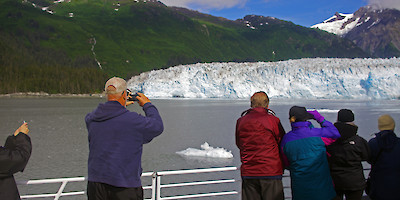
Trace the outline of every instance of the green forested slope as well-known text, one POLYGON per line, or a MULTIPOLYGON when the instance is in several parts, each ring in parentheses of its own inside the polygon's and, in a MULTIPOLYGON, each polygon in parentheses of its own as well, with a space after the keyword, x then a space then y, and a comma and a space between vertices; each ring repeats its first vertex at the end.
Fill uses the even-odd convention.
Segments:
POLYGON ((144 71, 169 67, 174 65, 200 62, 251 61, 272 61, 308 57, 364 57, 368 55, 348 41, 322 31, 314 30, 276 19, 267 26, 259 27, 253 30, 238 21, 231 21, 184 9, 170 8, 158 2, 137 2, 133 0, 114 1, 108 0, 76 0, 56 4, 47 0, 34 1, 36 8, 29 2, 22 3, 18 0, 1 0, 0 7, 0 93, 32 91, 43 91, 53 93, 85 93, 101 91, 105 80, 112 75, 126 78, 144 71), (43 11, 41 7, 48 7, 54 14, 43 11))

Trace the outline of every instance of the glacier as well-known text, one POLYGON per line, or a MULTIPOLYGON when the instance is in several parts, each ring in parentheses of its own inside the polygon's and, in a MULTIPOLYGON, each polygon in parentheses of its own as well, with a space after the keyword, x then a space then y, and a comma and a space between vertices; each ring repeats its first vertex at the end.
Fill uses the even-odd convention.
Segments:
POLYGON ((176 66, 165 69, 156 70, 145 72, 133 77, 128 80, 128 88, 134 91, 140 91, 151 98, 248 98, 256 91, 265 91, 272 98, 296 98, 319 99, 400 99, 400 58, 377 59, 363 58, 346 59, 342 58, 304 58, 302 59, 273 62, 257 62, 235 63, 231 62, 203 63, 176 66))

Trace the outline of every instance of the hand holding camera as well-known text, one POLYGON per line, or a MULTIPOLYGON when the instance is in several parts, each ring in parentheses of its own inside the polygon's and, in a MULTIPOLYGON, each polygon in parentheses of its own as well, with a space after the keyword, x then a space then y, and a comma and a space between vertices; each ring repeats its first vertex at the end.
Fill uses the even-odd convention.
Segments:
POLYGON ((126 97, 128 97, 127 102, 128 100, 127 105, 133 104, 135 102, 133 101, 138 101, 139 105, 143 107, 144 105, 145 104, 151 102, 143 93, 138 92, 134 94, 128 89, 127 92, 128 96, 126 97))
POLYGON ((309 111, 307 112, 313 115, 315 120, 319 123, 323 122, 324 121, 324 117, 316 110, 312 111, 309 111))
POLYGON ((138 93, 133 94, 128 88, 127 91, 127 97, 128 97, 127 101, 137 101, 139 100, 135 97, 139 96, 138 93))

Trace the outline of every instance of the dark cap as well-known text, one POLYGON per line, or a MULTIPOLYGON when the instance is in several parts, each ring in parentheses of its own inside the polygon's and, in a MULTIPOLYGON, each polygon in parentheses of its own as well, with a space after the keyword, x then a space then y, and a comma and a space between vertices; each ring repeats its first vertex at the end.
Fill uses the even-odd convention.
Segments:
POLYGON ((292 118, 290 117, 294 116, 296 117, 296 121, 305 121, 309 119, 313 119, 315 117, 310 113, 308 113, 305 107, 294 106, 290 108, 289 114, 289 118, 292 118))
POLYGON ((353 122, 354 120, 354 114, 351 110, 347 109, 342 109, 338 112, 337 121, 342 122, 353 122))

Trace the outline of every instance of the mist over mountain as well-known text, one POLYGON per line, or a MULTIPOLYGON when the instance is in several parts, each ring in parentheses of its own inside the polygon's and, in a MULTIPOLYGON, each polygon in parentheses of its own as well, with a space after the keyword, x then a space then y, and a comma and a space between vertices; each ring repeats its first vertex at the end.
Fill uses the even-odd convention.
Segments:
POLYGON ((353 14, 349 14, 337 13, 332 17, 319 24, 312 26, 312 28, 316 28, 330 32, 353 41, 354 43, 365 51, 376 57, 400 57, 400 10, 396 9, 383 9, 379 6, 370 6, 362 7, 353 14))
POLYGON ((369 4, 367 5, 375 7, 377 9, 395 9, 400 10, 400 1, 394 0, 369 0, 368 2, 369 4))

